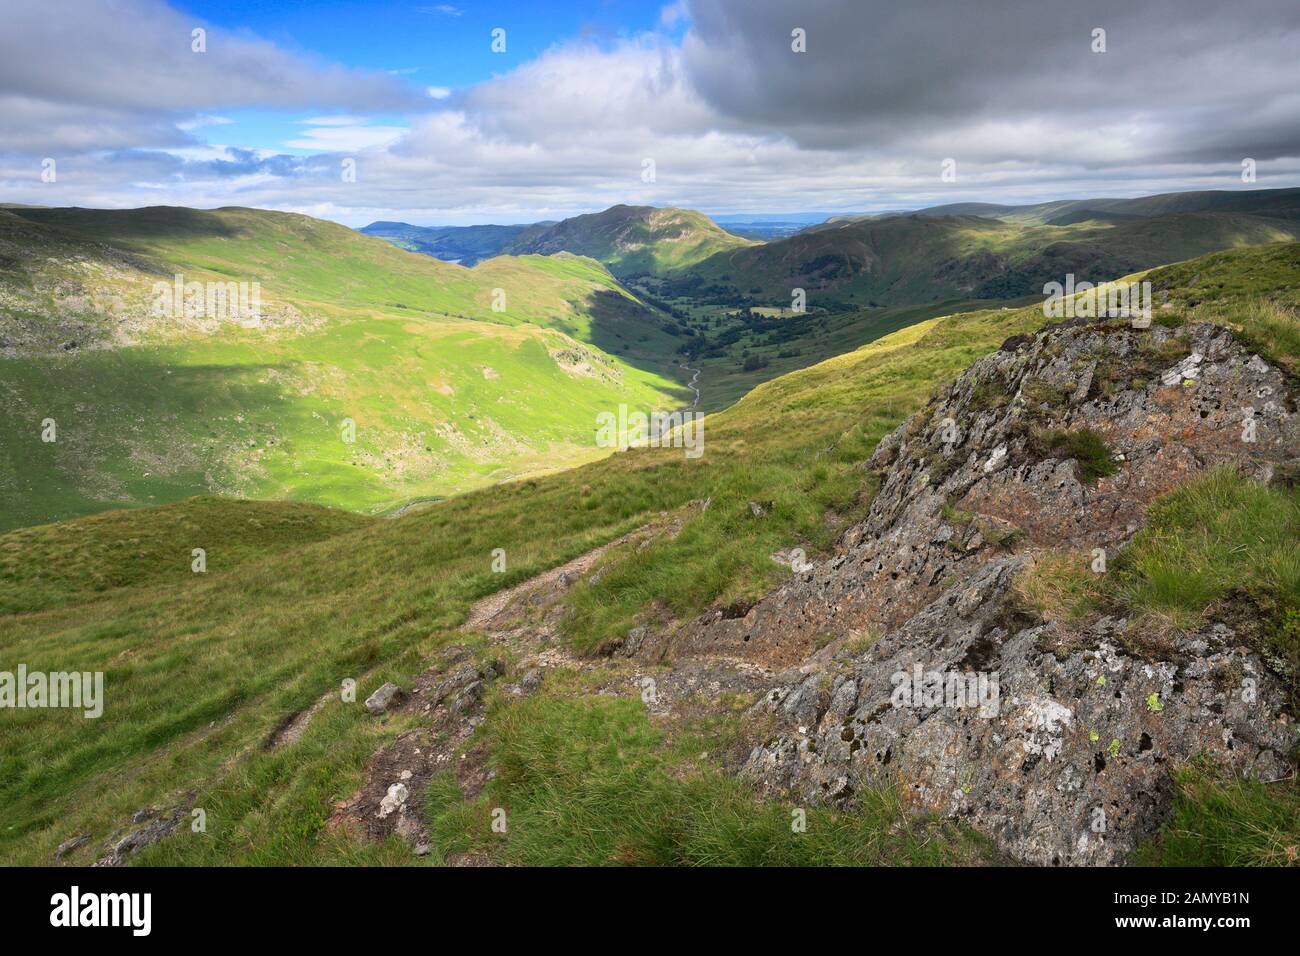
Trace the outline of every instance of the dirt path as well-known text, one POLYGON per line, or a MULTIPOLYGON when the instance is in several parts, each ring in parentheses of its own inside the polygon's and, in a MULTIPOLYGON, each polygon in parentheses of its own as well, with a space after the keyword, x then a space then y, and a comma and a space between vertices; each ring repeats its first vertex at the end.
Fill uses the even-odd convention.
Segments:
POLYGON ((647 524, 619 538, 585 553, 563 565, 551 569, 510 588, 496 592, 474 603, 462 628, 472 630, 488 630, 497 618, 524 596, 533 592, 554 589, 565 581, 579 577, 589 570, 609 551, 626 543, 645 537, 652 532, 653 524, 647 524))
MULTIPOLYGON (((554 568, 476 601, 460 630, 485 635, 496 650, 474 652, 462 644, 447 644, 431 659, 394 711, 419 722, 377 750, 365 766, 362 785, 350 798, 336 802, 326 827, 375 841, 398 834, 421 856, 433 850, 423 811, 428 784, 438 774, 450 770, 464 800, 476 797, 490 778, 487 748, 470 740, 484 717, 487 687, 498 681, 504 700, 533 693, 551 671, 585 671, 584 694, 640 694, 652 719, 668 724, 715 711, 722 695, 737 692, 760 694, 769 687, 774 675, 754 663, 701 656, 671 664, 655 654, 638 655, 639 640, 600 655, 578 655, 567 646, 560 631, 570 587, 601 572, 596 566, 612 550, 623 547, 645 547, 659 538, 678 535, 690 518, 708 508, 708 501, 698 500, 656 518, 642 526, 554 568), (503 658, 515 661, 509 670, 499 662, 503 658)), ((277 746, 296 739, 316 708, 287 720, 272 737, 277 746)), ((454 854, 442 861, 450 865, 490 865, 490 857, 454 854)), ((748 745, 728 759, 737 764, 752 748, 748 745)))

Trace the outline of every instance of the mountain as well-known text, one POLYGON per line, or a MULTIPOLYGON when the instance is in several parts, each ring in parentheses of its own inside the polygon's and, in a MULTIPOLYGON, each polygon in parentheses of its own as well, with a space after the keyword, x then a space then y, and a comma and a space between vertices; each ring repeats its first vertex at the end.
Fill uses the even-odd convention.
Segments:
POLYGON ((1300 218, 1300 188, 1187 191, 1131 198, 1097 198, 1053 201, 1035 204, 1011 205, 971 202, 940 205, 907 212, 879 213, 869 217, 839 217, 827 220, 825 225, 889 215, 976 216, 1019 222, 1052 225, 1067 225, 1092 219, 1100 221, 1146 218, 1182 213, 1241 213, 1288 219, 1300 218))
POLYGON ((790 304, 792 288, 805 288, 808 306, 831 310, 940 301, 957 298, 1007 298, 1041 293, 1043 284, 1073 273, 1078 280, 1101 281, 1154 265, 1189 258, 1219 249, 1300 239, 1300 190, 1267 190, 1256 193, 1211 193, 1150 197, 1134 200, 1096 200, 1017 207, 964 204, 915 213, 838 221, 757 246, 720 252, 682 272, 695 284, 708 286, 715 301, 768 306, 790 304))
POLYGON ((683 209, 617 205, 601 212, 565 219, 537 233, 517 237, 505 249, 508 253, 549 255, 562 251, 589 257, 605 264, 614 275, 621 277, 644 273, 655 274, 687 268, 712 256, 732 250, 756 247, 758 243, 727 232, 701 213, 683 209))
MULTIPOLYGON (((1295 486, 1300 242, 1229 250, 1150 271, 1157 316, 1146 331, 1116 320, 1049 324, 1040 305, 936 317, 763 385, 706 421, 705 455, 691 460, 678 448, 637 448, 574 469, 481 488, 391 520, 342 515, 325 508, 205 498, 11 531, 0 536, 0 627, 7 656, 34 670, 103 672, 105 709, 95 720, 46 707, 9 711, 0 726, 0 860, 10 864, 585 864, 1282 864, 1300 839, 1294 729, 1300 589, 1294 558, 1300 503, 1295 486), (999 680, 998 707, 983 715, 963 701, 892 700, 913 663, 999 680), (207 547, 208 571, 191 572, 192 548, 207 547), (791 834, 791 807, 805 810, 807 831, 791 834), (1257 427, 1242 441, 1246 403, 1257 427), (185 825, 201 807, 207 832, 185 825), (1105 810, 1104 840, 1091 823, 1105 810)), ((44 231, 61 269, 87 251, 44 231)), ((129 270, 105 251, 87 266, 129 270)))
POLYGON ((400 222, 377 221, 359 229, 363 233, 384 239, 405 250, 429 255, 442 260, 469 266, 502 253, 506 246, 518 238, 543 231, 555 223, 547 222, 519 225, 482 225, 458 227, 422 227, 400 222))
POLYGON ((14 527, 117 507, 214 494, 297 499, 372 512, 603 455, 593 442, 596 415, 611 408, 673 409, 690 401, 672 357, 679 341, 597 262, 571 255, 498 257, 470 269, 402 251, 386 242, 307 216, 238 208, 209 211, 154 206, 139 210, 0 209, 0 489, 5 501, 0 527, 14 527), (157 287, 170 294, 177 274, 196 284, 202 312, 158 311, 157 287), (241 284, 260 289, 261 316, 254 320, 232 308, 241 284), (54 442, 41 441, 45 420, 54 421, 54 442))

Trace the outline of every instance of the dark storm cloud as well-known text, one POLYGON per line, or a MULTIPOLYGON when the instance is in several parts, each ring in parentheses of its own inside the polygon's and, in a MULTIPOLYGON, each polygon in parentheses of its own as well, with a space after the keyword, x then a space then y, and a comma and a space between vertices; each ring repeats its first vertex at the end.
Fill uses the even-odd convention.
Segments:
MULTIPOLYGON (((902 151, 918 130, 930 135, 945 123, 958 135, 980 125, 1001 124, 1049 134, 1058 127, 1136 125, 1153 138, 1140 145, 1147 161, 1216 161, 1249 153, 1263 159, 1300 153, 1300 56, 1300 4, 1293 0, 1248 0, 1238 3, 1198 0, 1094 0, 1088 3, 1047 3, 1042 0, 830 0, 801 4, 770 0, 689 0, 693 25, 684 42, 684 67, 703 98, 725 116, 816 148, 895 147, 902 151), (791 30, 806 30, 807 53, 791 52, 791 30), (1093 28, 1106 30, 1106 53, 1091 51, 1093 28)), ((1045 159, 1059 143, 1014 137, 1000 157, 996 138, 968 138, 954 137, 979 159, 1045 159)))

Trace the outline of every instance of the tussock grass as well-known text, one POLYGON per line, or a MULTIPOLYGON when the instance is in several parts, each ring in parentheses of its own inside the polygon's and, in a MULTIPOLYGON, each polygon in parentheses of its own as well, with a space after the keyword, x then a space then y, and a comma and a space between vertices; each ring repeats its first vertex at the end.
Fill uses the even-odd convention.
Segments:
POLYGON ((603 698, 567 699, 541 696, 493 712, 488 729, 497 776, 482 799, 460 804, 444 783, 431 801, 432 825, 441 851, 478 850, 501 862, 520 865, 708 865, 712 866, 815 865, 935 865, 976 862, 988 858, 985 842, 956 825, 910 817, 890 790, 860 793, 861 808, 851 813, 760 802, 744 783, 715 771, 682 771, 680 758, 650 724, 639 701, 603 698), (487 837, 492 806, 507 811, 508 831, 503 837, 487 837), (806 832, 793 832, 796 809, 806 812, 806 832))
POLYGON ((1300 788, 1294 779, 1270 783, 1219 776, 1198 765, 1183 768, 1176 774, 1177 793, 1173 818, 1162 828, 1159 837, 1136 851, 1134 863, 1149 866, 1300 866, 1300 788))
POLYGON ((1300 549, 1300 492, 1267 487, 1248 480, 1234 469, 1220 469, 1173 492, 1150 508, 1149 521, 1116 565, 1115 594, 1130 609, 1163 617, 1179 627, 1192 627, 1214 603, 1234 595, 1248 598, 1260 612, 1266 633, 1283 655, 1300 661, 1300 549))
POLYGON ((1073 430, 1052 430, 1035 435, 1035 441, 1042 455, 1063 459, 1074 459, 1078 466, 1080 479, 1086 482, 1092 482, 1115 473, 1118 468, 1104 439, 1093 430, 1085 428, 1073 430))

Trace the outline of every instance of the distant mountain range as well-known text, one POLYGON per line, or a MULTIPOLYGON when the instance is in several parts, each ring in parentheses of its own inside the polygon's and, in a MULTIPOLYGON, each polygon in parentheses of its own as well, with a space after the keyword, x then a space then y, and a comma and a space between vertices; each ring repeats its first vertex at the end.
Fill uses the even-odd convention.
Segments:
POLYGON ((1183 192, 1133 198, 1074 199, 1023 205, 964 203, 941 205, 915 211, 832 216, 822 223, 804 225, 811 214, 793 214, 765 221, 771 237, 762 242, 740 236, 745 217, 723 217, 735 232, 692 210, 618 205, 601 212, 533 225, 427 228, 378 222, 362 230, 408 248, 469 263, 493 255, 568 252, 597 259, 621 278, 645 275, 672 277, 697 290, 702 284, 714 302, 741 305, 786 305, 794 288, 802 288, 822 308, 834 310, 936 302, 954 298, 1008 298, 1032 294, 1067 273, 1095 281, 1225 248, 1300 238, 1300 189, 1183 192))

